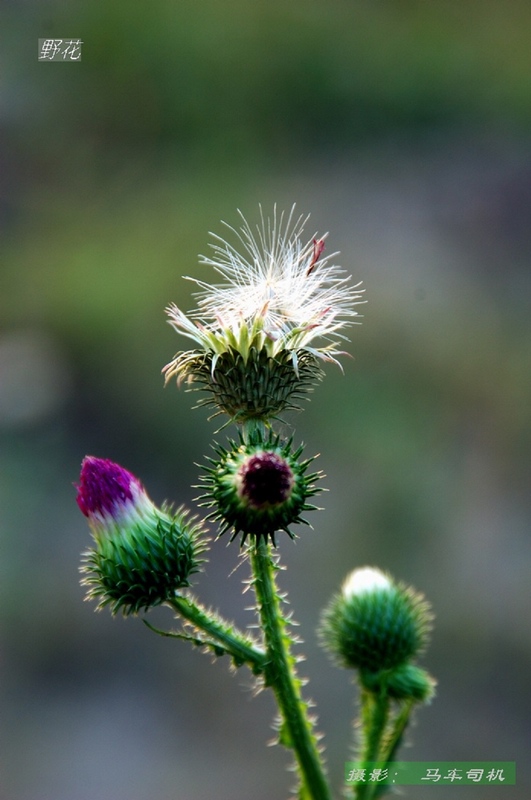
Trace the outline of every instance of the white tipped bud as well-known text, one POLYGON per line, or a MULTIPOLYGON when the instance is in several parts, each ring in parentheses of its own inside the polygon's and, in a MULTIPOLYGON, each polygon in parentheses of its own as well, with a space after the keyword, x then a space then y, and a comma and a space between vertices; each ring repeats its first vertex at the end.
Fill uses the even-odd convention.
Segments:
POLYGON ((347 599, 353 596, 357 596, 377 590, 390 588, 392 584, 389 578, 380 569, 369 567, 362 567, 351 572, 344 582, 342 588, 342 594, 347 599))

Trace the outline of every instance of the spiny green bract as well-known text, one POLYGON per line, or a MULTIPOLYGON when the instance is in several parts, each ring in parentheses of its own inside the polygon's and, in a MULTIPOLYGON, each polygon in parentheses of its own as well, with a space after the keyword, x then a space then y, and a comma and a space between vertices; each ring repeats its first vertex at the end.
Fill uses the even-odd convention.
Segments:
POLYGON ((173 596, 177 590, 189 586, 189 577, 199 570, 201 562, 199 556, 205 549, 205 544, 197 540, 203 529, 190 518, 187 511, 181 508, 174 515, 164 508, 157 509, 150 521, 144 519, 126 528, 116 527, 106 535, 99 538, 95 547, 84 553, 81 570, 84 575, 82 584, 88 587, 86 599, 98 600, 98 610, 108 605, 114 615, 121 610, 125 616, 162 604, 173 596))
POLYGON ((219 356, 212 352, 194 351, 182 352, 175 360, 177 373, 197 385, 196 389, 209 392, 210 396, 199 401, 198 406, 212 406, 218 409, 215 415, 225 413, 236 422, 241 423, 250 420, 271 420, 286 410, 301 410, 296 401, 312 390, 313 385, 322 379, 323 373, 313 355, 303 350, 295 354, 287 350, 281 351, 273 357, 264 350, 251 347, 246 358, 234 348, 230 348, 219 356))

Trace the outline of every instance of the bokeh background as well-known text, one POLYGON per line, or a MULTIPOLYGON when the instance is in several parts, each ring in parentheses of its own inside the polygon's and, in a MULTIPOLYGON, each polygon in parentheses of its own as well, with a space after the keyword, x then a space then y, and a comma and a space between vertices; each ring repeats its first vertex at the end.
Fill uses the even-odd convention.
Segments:
MULTIPOLYGON (((172 300, 186 309, 194 303, 183 273, 209 279, 196 254, 208 250, 208 230, 221 232, 220 219, 237 224, 236 208, 258 221, 258 202, 312 213, 308 233, 331 231, 327 244, 367 290, 363 325, 355 328, 344 375, 332 366, 304 412, 288 420, 327 476, 323 510, 294 544, 281 536, 282 587, 288 589, 308 660, 302 664, 326 739, 329 767, 339 794, 357 696, 349 675, 338 670, 316 646, 315 628, 322 608, 351 567, 377 564, 428 595, 438 616, 432 644, 423 662, 439 681, 437 699, 418 714, 402 757, 412 760, 517 761, 517 786, 429 790, 441 800, 528 800, 530 791, 530 674, 531 212, 531 6, 526 0, 423 2, 320 0, 73 2, 4 2, 0 31, 0 229, 2 241, 0 303, 0 799, 7 800, 269 800, 289 795, 288 754, 267 746, 274 709, 268 694, 253 695, 252 676, 150 632, 138 620, 93 613, 78 582, 79 554, 90 542, 73 489, 85 453, 116 459, 141 477, 154 500, 193 504, 195 482, 216 430, 185 392, 162 387, 161 368, 184 343, 166 324, 163 309, 172 300), (80 63, 38 63, 37 39, 78 37, 84 43, 80 63)), ((240 583, 248 574, 235 546, 213 543, 207 571, 197 582, 197 595, 243 625, 254 621, 240 583)), ((161 608, 149 618, 161 627, 172 627, 171 613, 161 608)), ((403 790, 407 798, 428 797, 425 787, 403 790)))

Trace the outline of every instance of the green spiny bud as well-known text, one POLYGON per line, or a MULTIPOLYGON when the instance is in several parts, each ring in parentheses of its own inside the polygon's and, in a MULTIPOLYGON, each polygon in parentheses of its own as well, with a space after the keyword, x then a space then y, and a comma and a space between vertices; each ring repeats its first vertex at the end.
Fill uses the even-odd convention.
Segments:
POLYGON ((308 499, 319 491, 312 482, 321 477, 319 473, 306 474, 306 470, 313 459, 298 461, 303 447, 291 452, 292 440, 281 445, 279 437, 271 434, 264 440, 259 432, 255 432, 246 444, 241 438, 239 443, 232 441, 230 451, 218 445, 216 449, 218 459, 209 459, 211 464, 202 480, 209 488, 202 498, 204 504, 216 509, 211 515, 211 519, 221 522, 220 535, 232 529, 231 542, 241 531, 243 544, 247 536, 268 539, 275 545, 275 532, 282 529, 293 539, 289 526, 296 523, 307 523, 301 516, 302 512, 317 508, 307 503, 308 499))
POLYGON ((121 610, 125 616, 159 605, 172 597, 178 589, 188 586, 190 575, 198 571, 200 563, 198 557, 205 547, 197 541, 202 528, 187 517, 188 513, 181 508, 174 514, 166 507, 159 509, 152 503, 139 480, 125 469, 111 461, 88 456, 83 461, 77 497, 79 507, 88 520, 96 546, 84 553, 81 570, 84 575, 82 584, 88 587, 86 599, 98 600, 98 609, 109 605, 113 614, 121 610))
POLYGON ((407 663, 394 669, 375 673, 360 670, 360 681, 364 688, 378 695, 384 689, 389 697, 398 700, 404 700, 411 699, 417 702, 429 702, 434 695, 436 682, 425 670, 411 663, 407 663))
MULTIPOLYGON (((321 630, 323 644, 337 659, 342 665, 359 669, 361 673, 370 675, 401 668, 422 651, 426 643, 432 617, 429 606, 423 597, 404 585, 394 583, 391 578, 378 569, 364 568, 353 571, 347 578, 340 594, 335 596, 324 613, 321 630)), ((398 678, 395 691, 400 691, 398 678)))

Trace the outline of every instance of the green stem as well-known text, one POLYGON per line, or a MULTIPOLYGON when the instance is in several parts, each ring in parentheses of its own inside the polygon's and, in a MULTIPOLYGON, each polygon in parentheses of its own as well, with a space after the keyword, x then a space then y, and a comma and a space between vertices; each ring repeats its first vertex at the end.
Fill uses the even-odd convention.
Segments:
POLYGON ((393 728, 388 741, 384 761, 391 762, 395 760, 396 753, 401 742, 404 732, 409 720, 411 712, 415 703, 415 699, 405 700, 401 710, 397 715, 394 722, 393 728))
MULTIPOLYGON (((405 701, 402 709, 395 718, 392 731, 386 744, 386 750, 383 755, 382 758, 388 768, 395 760, 397 751, 402 740, 405 729, 406 729, 415 700, 411 700, 405 701)), ((385 785, 377 784, 373 796, 374 800, 382 796, 388 788, 385 785)))
POLYGON ((250 550, 256 596, 269 659, 265 674, 266 684, 274 691, 283 720, 280 736, 282 743, 293 749, 299 767, 304 797, 310 800, 330 800, 331 796, 324 773, 316 742, 307 714, 307 709, 300 693, 300 680, 296 677, 294 667, 295 660, 289 649, 289 638, 285 631, 286 624, 280 609, 280 602, 274 579, 275 566, 271 557, 270 549, 265 541, 260 540, 250 550))
MULTIPOLYGON (((364 727, 364 752, 362 758, 362 768, 371 763, 381 761, 380 752, 383 737, 386 729, 390 705, 390 701, 387 693, 384 688, 377 696, 364 690, 362 697, 362 716, 364 727)), ((365 781, 357 785, 355 791, 355 800, 370 800, 379 784, 373 781, 365 781)))
POLYGON ((188 621, 196 628, 205 632, 219 643, 225 651, 231 655, 237 665, 247 664, 256 675, 265 671, 267 660, 265 652, 257 647, 251 638, 244 635, 235 629, 233 625, 224 621, 217 615, 202 608, 187 597, 177 595, 166 603, 188 621))
POLYGON ((250 437, 253 433, 257 432, 262 435, 263 438, 265 438, 267 427, 265 422, 261 419, 249 419, 244 422, 241 427, 242 435, 245 442, 249 442, 250 437))

